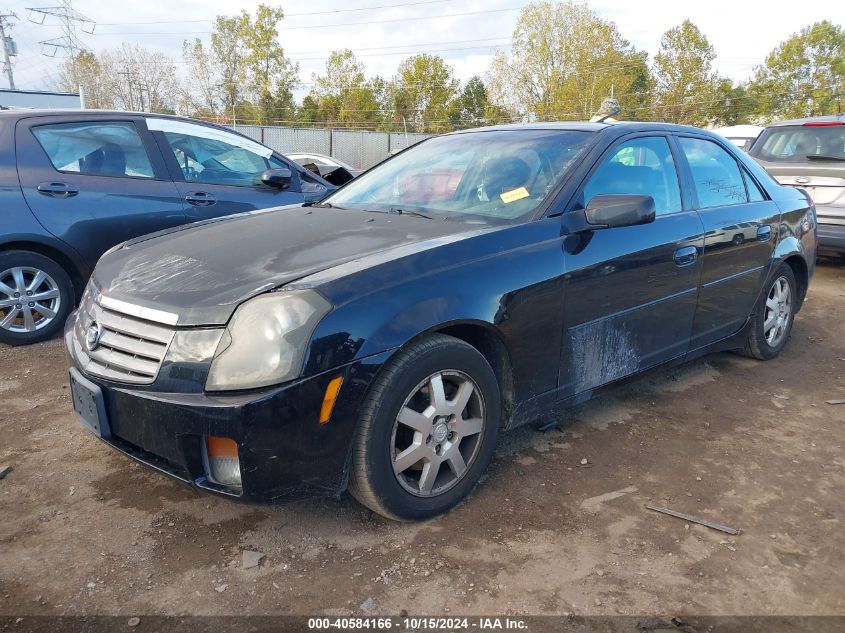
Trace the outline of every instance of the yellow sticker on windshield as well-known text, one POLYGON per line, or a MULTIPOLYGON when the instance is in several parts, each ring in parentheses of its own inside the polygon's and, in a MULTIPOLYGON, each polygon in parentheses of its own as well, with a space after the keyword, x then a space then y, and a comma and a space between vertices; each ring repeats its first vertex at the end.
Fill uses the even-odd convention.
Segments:
POLYGON ((520 187, 500 194, 500 197, 503 202, 507 204, 524 198, 529 197, 529 193, 525 187, 520 187))

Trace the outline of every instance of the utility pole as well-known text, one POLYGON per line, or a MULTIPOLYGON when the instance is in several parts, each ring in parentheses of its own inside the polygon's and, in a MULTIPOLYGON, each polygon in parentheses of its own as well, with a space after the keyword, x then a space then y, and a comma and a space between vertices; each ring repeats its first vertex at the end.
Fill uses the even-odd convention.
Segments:
POLYGON ((15 86, 12 67, 10 57, 17 55, 17 50, 15 42, 11 37, 6 35, 6 28, 11 29, 12 25, 10 21, 11 18, 17 19, 16 13, 9 11, 0 13, 0 40, 2 38, 4 71, 8 79, 10 90, 16 90, 15 86))
POLYGON ((29 20, 36 24, 43 25, 48 17, 57 18, 62 26, 63 36, 40 42, 43 56, 56 57, 60 51, 65 51, 68 56, 75 57, 78 52, 86 48, 77 34, 77 25, 83 33, 93 34, 96 24, 93 20, 77 11, 73 8, 71 0, 60 0, 57 6, 27 8, 29 20))

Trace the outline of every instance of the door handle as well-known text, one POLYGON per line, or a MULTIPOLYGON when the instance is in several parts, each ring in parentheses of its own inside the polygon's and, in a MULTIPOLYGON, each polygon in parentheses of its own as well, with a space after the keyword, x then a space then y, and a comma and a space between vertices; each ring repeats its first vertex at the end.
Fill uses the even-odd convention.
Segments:
POLYGON ((216 198, 209 193, 200 191, 187 194, 185 200, 190 204, 196 206, 210 206, 216 203, 216 198))
POLYGON ((688 247, 683 247, 675 251, 674 256, 674 261, 677 266, 686 266, 696 262, 698 253, 697 247, 693 246, 686 246, 688 247))
POLYGON ((65 183, 57 182, 48 182, 46 183, 41 183, 37 185, 37 191, 44 195, 57 198, 67 198, 75 196, 79 193, 78 189, 71 187, 65 183))
POLYGON ((757 240, 762 242, 766 242, 770 240, 772 236, 772 228, 768 225, 758 227, 757 232, 757 240))

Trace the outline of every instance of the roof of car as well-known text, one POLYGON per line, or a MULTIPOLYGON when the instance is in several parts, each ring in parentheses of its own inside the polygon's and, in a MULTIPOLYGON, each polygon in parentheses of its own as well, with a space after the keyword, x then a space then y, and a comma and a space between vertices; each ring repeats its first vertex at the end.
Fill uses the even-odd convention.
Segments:
POLYGON ((116 115, 127 116, 157 117, 162 118, 187 119, 190 117, 157 113, 115 110, 83 109, 6 109, 0 111, 0 117, 5 118, 24 118, 44 116, 64 116, 95 115, 112 116, 116 115))
POLYGON ((836 115, 819 116, 794 119, 779 121, 771 123, 768 127, 775 127, 799 125, 810 122, 832 122, 841 121, 845 122, 845 113, 841 113, 836 115))
POLYGON ((608 123, 573 121, 558 121, 551 122, 516 123, 469 129, 454 133, 460 133, 480 131, 511 130, 537 130, 576 131, 598 132, 609 128, 622 129, 628 132, 645 131, 680 131, 709 132, 697 127, 658 122, 623 121, 608 123))

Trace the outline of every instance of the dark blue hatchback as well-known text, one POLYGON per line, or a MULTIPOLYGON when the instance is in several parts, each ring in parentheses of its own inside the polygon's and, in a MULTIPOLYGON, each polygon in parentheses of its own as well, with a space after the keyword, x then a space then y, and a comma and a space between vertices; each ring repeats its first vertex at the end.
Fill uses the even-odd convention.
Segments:
POLYGON ((276 152, 248 138, 224 128, 183 118, 125 112, 53 111, 9 111, 0 113, 0 336, 2 342, 25 345, 54 335, 79 299, 96 261, 107 249, 126 240, 179 225, 257 209, 319 200, 336 187, 276 152))

